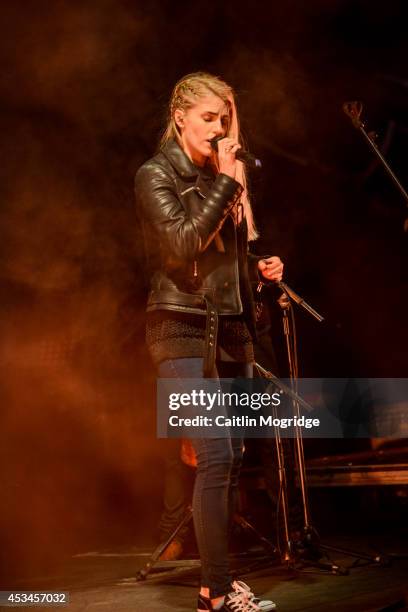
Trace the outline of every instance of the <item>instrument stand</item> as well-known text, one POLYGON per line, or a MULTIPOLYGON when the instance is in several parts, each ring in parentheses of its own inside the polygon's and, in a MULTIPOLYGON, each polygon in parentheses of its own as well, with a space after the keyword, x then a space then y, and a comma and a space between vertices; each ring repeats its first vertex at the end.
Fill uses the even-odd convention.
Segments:
MULTIPOLYGON (((136 581, 140 581, 145 580, 154 567, 159 561, 160 557, 173 541, 181 529, 189 523, 192 517, 192 507, 189 505, 184 515, 167 540, 159 544, 152 554, 149 560, 141 570, 136 574, 136 581)), ((163 561, 159 563, 169 569, 180 566, 180 560, 175 561, 163 561)), ((186 568, 197 566, 197 560, 182 560, 182 566, 186 568)), ((169 572, 164 569, 160 572, 160 576, 169 575, 169 572)))
MULTIPOLYGON (((353 125, 362 135, 364 139, 380 162, 392 181, 399 191, 403 198, 407 207, 408 207, 408 193, 402 185, 398 178, 381 152, 375 141, 377 135, 371 132, 367 132, 366 127, 366 122, 361 119, 361 117, 363 110, 363 104, 359 101, 350 101, 343 104, 343 111, 350 119, 353 125)), ((408 558, 408 555, 404 553, 390 553, 385 557, 389 563, 391 559, 404 559, 408 558)), ((408 219, 406 219, 404 225, 405 232, 408 230, 408 219)))
POLYGON ((366 126, 365 122, 361 120, 361 117, 363 109, 363 104, 359 101, 352 101, 343 103, 343 111, 351 120, 353 125, 363 136, 363 137, 379 160, 397 188, 405 201, 406 206, 408 206, 408 194, 384 157, 375 142, 376 134, 366 132, 366 126))
MULTIPOLYGON (((199 567, 201 562, 197 559, 182 559, 171 561, 160 561, 160 557, 173 541, 181 529, 189 523, 193 515, 192 507, 188 506, 186 513, 170 535, 167 540, 159 544, 152 554, 149 560, 141 570, 136 574, 136 581, 145 581, 156 564, 160 563, 160 568, 154 573, 161 577, 169 577, 174 575, 174 569, 179 568, 183 571, 199 567)), ((272 556, 278 557, 279 549, 266 538, 249 522, 239 514, 235 514, 232 519, 239 527, 255 536, 263 547, 268 559, 272 556)))
MULTIPOLYGON (((288 519, 288 500, 285 461, 279 429, 275 428, 276 443, 283 515, 285 537, 286 539, 283 560, 289 568, 297 569, 315 568, 336 575, 345 575, 349 574, 349 568, 343 567, 331 562, 328 552, 336 552, 357 559, 350 567, 355 567, 359 561, 365 561, 369 564, 388 565, 390 561, 389 557, 378 554, 374 556, 348 549, 326 545, 321 543, 319 535, 311 522, 307 486, 306 470, 302 432, 296 424, 295 429, 295 451, 298 475, 302 501, 304 526, 301 539, 296 542, 291 541, 288 519), (319 561, 324 555, 328 558, 328 562, 319 561), (301 567, 296 566, 300 563, 301 567)), ((320 322, 325 319, 318 313, 290 288, 286 284, 281 282, 279 286, 284 293, 278 302, 282 309, 283 315, 283 329, 285 338, 291 385, 291 393, 287 394, 291 397, 295 416, 300 417, 300 407, 304 402, 297 393, 297 382, 298 370, 294 316, 292 310, 291 299, 301 306, 320 322), (292 325, 289 317, 291 313, 292 325)), ((282 383, 271 373, 256 363, 259 372, 273 384, 282 388, 282 383)))

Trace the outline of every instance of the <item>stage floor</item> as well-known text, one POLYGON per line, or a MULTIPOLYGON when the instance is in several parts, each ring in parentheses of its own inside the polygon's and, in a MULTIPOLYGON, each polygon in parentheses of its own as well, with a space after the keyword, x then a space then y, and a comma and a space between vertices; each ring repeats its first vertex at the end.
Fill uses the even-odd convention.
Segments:
MULTIPOLYGON (((170 578, 152 574, 143 582, 137 582, 135 576, 149 558, 151 551, 145 548, 129 547, 115 550, 94 551, 72 557, 58 575, 39 577, 13 586, 19 590, 62 590, 70 592, 70 604, 62 609, 74 612, 178 612, 195 610, 198 579, 198 568, 183 571, 177 568, 176 575, 170 578)), ((274 561, 267 567, 238 576, 249 583, 258 596, 276 601, 279 612, 333 612, 337 611, 366 612, 399 610, 408 609, 408 559, 393 559, 389 566, 376 565, 353 567, 347 576, 330 575, 310 570, 306 573, 289 570, 274 561)), ((332 538, 324 543, 353 549, 373 555, 377 553, 408 553, 408 545, 395 536, 386 539, 378 536, 332 538)), ((337 553, 331 553, 332 562, 349 567, 356 560, 337 553)), ((233 563, 239 566, 248 565, 242 559, 234 558, 233 563)), ((35 607, 34 611, 49 608, 35 607)))

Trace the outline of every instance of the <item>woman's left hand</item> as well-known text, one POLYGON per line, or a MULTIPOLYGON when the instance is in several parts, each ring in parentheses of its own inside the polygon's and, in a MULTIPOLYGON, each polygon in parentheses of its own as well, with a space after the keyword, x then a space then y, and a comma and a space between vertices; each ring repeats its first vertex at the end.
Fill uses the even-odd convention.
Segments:
POLYGON ((266 259, 262 259, 258 261, 258 268, 264 278, 270 281, 281 281, 283 276, 283 270, 284 264, 278 256, 273 256, 266 259))

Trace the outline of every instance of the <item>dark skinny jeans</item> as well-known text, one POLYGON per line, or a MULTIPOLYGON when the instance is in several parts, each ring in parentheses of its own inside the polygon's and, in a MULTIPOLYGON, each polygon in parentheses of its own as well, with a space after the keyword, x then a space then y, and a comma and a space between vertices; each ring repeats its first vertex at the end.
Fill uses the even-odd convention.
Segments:
MULTIPOLYGON (((193 497, 193 516, 195 533, 201 561, 201 586, 209 588, 211 599, 231 592, 231 579, 228 560, 228 537, 230 524, 236 505, 238 494, 238 482, 243 452, 243 439, 226 436, 222 438, 191 439, 197 459, 197 469, 193 497)), ((159 366, 159 378, 177 378, 181 381, 187 378, 202 378, 203 358, 180 358, 163 361, 159 366)), ((252 364, 245 363, 217 361, 214 378, 252 377, 252 364)))

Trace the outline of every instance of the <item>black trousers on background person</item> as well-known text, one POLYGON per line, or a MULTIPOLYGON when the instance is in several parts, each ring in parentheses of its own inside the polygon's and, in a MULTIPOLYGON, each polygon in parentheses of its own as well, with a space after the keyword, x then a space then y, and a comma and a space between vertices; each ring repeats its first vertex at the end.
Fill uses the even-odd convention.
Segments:
MULTIPOLYGON (((195 475, 195 469, 185 464, 181 458, 181 439, 166 439, 162 441, 165 453, 164 460, 164 480, 163 503, 163 509, 158 527, 159 537, 160 542, 165 541, 182 519, 191 501, 195 475)), ((178 532, 177 538, 181 543, 185 541, 191 526, 187 525, 178 532)))

